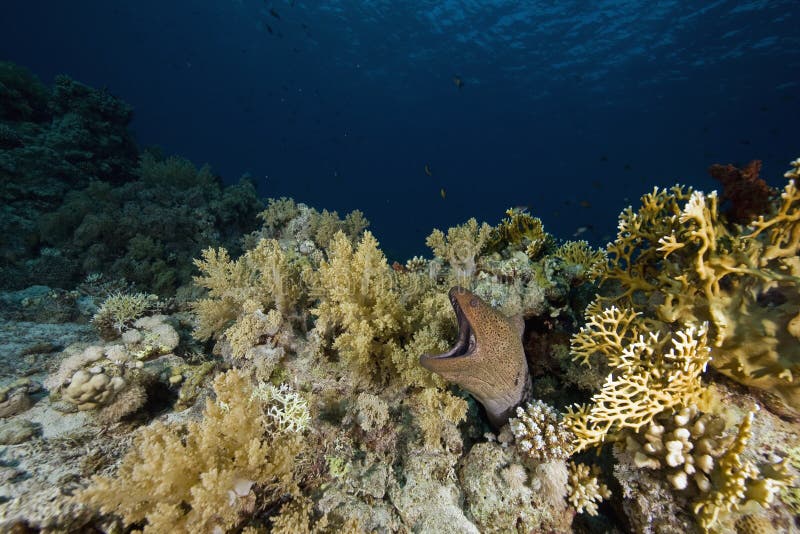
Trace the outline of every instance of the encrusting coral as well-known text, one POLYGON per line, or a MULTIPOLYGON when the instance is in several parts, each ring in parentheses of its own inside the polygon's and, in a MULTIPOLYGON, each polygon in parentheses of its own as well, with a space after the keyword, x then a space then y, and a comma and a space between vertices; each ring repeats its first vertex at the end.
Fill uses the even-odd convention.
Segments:
MULTIPOLYGON (((96 476, 89 487, 76 497, 79 501, 99 508, 106 513, 118 513, 126 525, 144 524, 143 532, 205 532, 226 531, 238 525, 246 512, 290 496, 299 497, 299 490, 294 480, 295 463, 304 446, 301 423, 296 421, 291 424, 282 423, 289 414, 281 411, 285 406, 272 405, 255 393, 248 376, 236 370, 218 376, 214 382, 215 400, 207 399, 202 421, 188 423, 184 428, 176 425, 154 424, 143 430, 113 477, 96 476), (281 416, 270 415, 271 406, 275 406, 281 416)), ((302 405, 298 405, 295 417, 304 416, 302 405)))
POLYGON ((716 459, 722 455, 728 442, 723 437, 724 423, 721 418, 708 414, 698 412, 696 405, 677 410, 673 415, 665 412, 656 417, 649 425, 635 434, 629 433, 626 438, 625 450, 633 455, 633 462, 638 468, 659 469, 665 471, 666 478, 675 489, 684 490, 692 483, 701 491, 708 491, 711 486, 708 476, 713 472, 716 459))
POLYGON ((695 405, 671 412, 665 412, 646 428, 636 434, 628 432, 626 442, 616 450, 631 454, 630 459, 636 467, 660 471, 673 488, 687 495, 694 504, 693 510, 703 531, 726 531, 720 524, 737 516, 736 512, 749 501, 754 501, 765 508, 769 507, 774 497, 790 480, 785 464, 781 462, 760 466, 742 457, 749 438, 753 412, 746 415, 735 436, 724 435, 725 423, 720 417, 699 412, 695 405))

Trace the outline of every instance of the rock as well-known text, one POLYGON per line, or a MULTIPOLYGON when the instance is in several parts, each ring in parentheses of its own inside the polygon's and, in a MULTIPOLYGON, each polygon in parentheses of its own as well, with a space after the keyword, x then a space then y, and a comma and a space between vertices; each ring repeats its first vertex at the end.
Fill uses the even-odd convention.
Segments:
POLYGON ((14 419, 0 425, 0 445, 13 445, 22 443, 37 435, 41 432, 40 426, 26 419, 14 419))

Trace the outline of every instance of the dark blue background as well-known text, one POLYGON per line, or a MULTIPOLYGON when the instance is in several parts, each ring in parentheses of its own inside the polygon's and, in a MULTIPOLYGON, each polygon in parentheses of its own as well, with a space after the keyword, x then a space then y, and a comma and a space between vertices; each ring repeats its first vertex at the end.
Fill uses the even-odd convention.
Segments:
POLYGON ((580 236, 600 245, 614 235, 617 212, 653 187, 680 182, 708 190, 718 186, 705 173, 710 164, 764 159, 764 177, 780 186, 789 160, 800 156, 800 2, 661 1, 565 2, 397 0, 393 1, 113 0, 51 1, 3 0, 0 10, 0 57, 26 66, 48 83, 62 72, 92 86, 105 87, 135 107, 134 128, 140 145, 158 144, 199 164, 207 162, 230 183, 250 172, 265 196, 290 196, 320 209, 363 210, 391 259, 427 252, 423 240, 433 227, 447 228, 472 216, 495 224, 507 207, 527 205, 557 237, 570 238, 579 227, 591 227, 580 236), (459 91, 452 78, 457 74, 465 83, 459 91))

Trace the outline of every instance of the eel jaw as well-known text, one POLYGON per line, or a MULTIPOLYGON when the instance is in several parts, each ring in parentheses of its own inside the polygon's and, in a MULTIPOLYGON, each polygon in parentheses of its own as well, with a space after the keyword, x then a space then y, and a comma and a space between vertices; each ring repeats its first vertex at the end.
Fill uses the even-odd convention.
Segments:
POLYGON ((432 360, 440 360, 467 357, 473 355, 477 345, 474 330, 456 298, 451 294, 449 298, 455 313, 459 330, 459 335, 453 347, 446 352, 439 354, 425 354, 420 357, 420 363, 427 369, 434 371, 435 364, 432 360))

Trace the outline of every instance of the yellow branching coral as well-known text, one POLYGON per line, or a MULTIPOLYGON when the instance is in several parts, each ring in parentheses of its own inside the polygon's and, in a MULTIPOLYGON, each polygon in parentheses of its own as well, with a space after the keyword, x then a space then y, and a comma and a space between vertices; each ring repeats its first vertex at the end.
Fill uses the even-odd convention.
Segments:
POLYGON ((491 242, 489 246, 493 249, 498 250, 509 246, 518 250, 524 250, 532 260, 537 257, 551 238, 544 230, 542 222, 539 218, 533 217, 525 209, 511 208, 506 211, 506 216, 494 230, 491 237, 491 242))
POLYGON ((299 490, 293 480, 294 463, 303 446, 303 437, 299 432, 281 431, 271 423, 268 404, 252 393, 253 389, 248 378, 239 372, 231 371, 217 377, 214 383, 216 400, 207 399, 202 421, 188 423, 185 428, 175 425, 155 424, 143 430, 132 449, 124 458, 115 477, 94 477, 89 487, 78 495, 78 500, 86 504, 99 507, 103 513, 119 514, 127 526, 144 523, 143 532, 212 532, 216 530, 226 531, 238 525, 247 510, 252 510, 258 494, 262 505, 280 500, 285 494, 299 496, 299 490))
POLYGON ((608 438, 614 439, 621 430, 627 428, 637 430, 651 422, 655 416, 666 410, 681 405, 687 406, 699 402, 703 391, 700 377, 709 359, 709 349, 706 343, 706 327, 691 326, 670 335, 663 335, 658 332, 646 332, 642 325, 635 322, 635 314, 615 309, 601 310, 595 305, 585 327, 572 339, 576 349, 575 359, 586 361, 594 352, 605 355, 612 370, 599 392, 593 396, 589 405, 568 408, 563 422, 576 435, 576 451, 600 444, 608 438))
POLYGON ((771 211, 763 214, 744 228, 728 223, 719 215, 717 193, 707 195, 677 187, 644 195, 639 213, 627 208, 620 217, 620 229, 616 241, 609 245, 610 266, 602 279, 616 282, 621 290, 607 298, 621 307, 633 307, 645 301, 657 304, 650 314, 663 323, 689 322, 709 322, 709 337, 713 352, 712 365, 728 376, 744 384, 769 391, 796 412, 800 412, 800 262, 800 193, 797 189, 793 170, 786 174, 791 178, 771 211))
POLYGON ((196 284, 208 290, 208 296, 194 303, 197 320, 195 335, 198 339, 204 340, 223 332, 225 328, 244 313, 251 313, 260 308, 264 311, 273 308, 279 311, 285 319, 296 315, 295 308, 303 293, 300 277, 301 266, 274 239, 261 239, 254 249, 248 251, 237 260, 232 260, 225 249, 205 249, 201 259, 195 260, 195 264, 202 274, 194 278, 196 284))
POLYGON ((636 213, 630 205, 619 216, 617 239, 607 246, 609 261, 608 271, 603 276, 603 280, 617 280, 625 291, 615 299, 624 307, 631 304, 630 297, 637 291, 652 291, 658 288, 660 252, 657 250, 661 237, 673 234, 679 224, 678 217, 682 208, 682 202, 688 200, 692 190, 677 185, 668 190, 655 189, 641 198, 642 207, 636 213))
POLYGON ((566 262, 577 266, 581 269, 582 275, 593 281, 605 272, 607 261, 605 251, 594 249, 585 241, 569 241, 558 248, 552 255, 562 259, 566 262))
POLYGON ((629 309, 621 309, 614 306, 602 309, 598 300, 594 301, 586 308, 587 323, 572 337, 570 349, 574 360, 586 365, 590 364, 589 358, 596 354, 602 354, 612 367, 619 367, 621 363, 620 357, 623 347, 634 341, 641 333, 635 322, 639 314, 629 309))
POLYGON ((472 218, 462 225, 450 228, 446 235, 436 228, 426 239, 426 243, 433 251, 436 256, 449 264, 456 280, 468 281, 476 271, 476 258, 486 245, 492 233, 492 228, 486 223, 478 224, 476 219, 472 218))
POLYGON ((590 466, 583 464, 570 462, 568 465, 569 470, 568 481, 568 500, 578 513, 586 513, 591 516, 596 516, 598 513, 598 503, 605 499, 610 498, 611 492, 606 485, 600 482, 598 478, 601 470, 596 466, 590 466))
POLYGON ((785 485, 788 478, 783 465, 769 466, 772 476, 764 475, 754 463, 744 460, 742 456, 751 435, 750 428, 754 412, 750 412, 741 423, 737 435, 729 449, 719 459, 717 468, 711 473, 712 489, 695 502, 694 512, 702 529, 707 532, 717 532, 723 518, 738 510, 748 501, 754 501, 765 507, 769 506, 775 496, 785 485))

